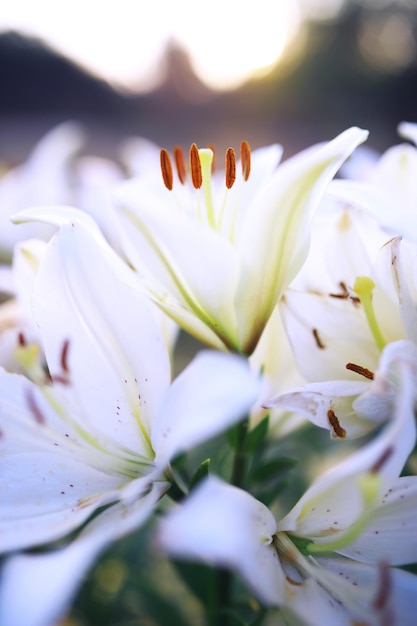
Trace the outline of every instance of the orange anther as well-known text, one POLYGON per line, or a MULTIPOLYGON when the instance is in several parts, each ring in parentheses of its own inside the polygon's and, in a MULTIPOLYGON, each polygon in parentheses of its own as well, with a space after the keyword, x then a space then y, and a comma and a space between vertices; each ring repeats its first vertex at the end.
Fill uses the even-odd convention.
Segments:
POLYGON ((173 175, 171 161, 167 149, 161 149, 160 156, 160 163, 162 175, 164 183, 168 190, 172 190, 173 186, 173 175))
POLYGON ((191 145, 189 157, 190 163, 190 169, 193 186, 197 189, 201 188, 202 184, 202 172, 200 159, 197 145, 194 143, 191 145))
POLYGON ((234 149, 229 147, 226 152, 225 161, 225 170, 226 186, 229 190, 233 185, 236 178, 236 157, 234 149))
POLYGON ((241 144, 240 151, 242 171, 243 176, 245 181, 247 181, 249 177, 250 173, 251 165, 251 150, 248 142, 244 140, 241 144))
POLYGON ((180 146, 176 146, 173 151, 176 168, 179 180, 180 180, 181 184, 185 183, 187 172, 185 159, 183 151, 180 146))

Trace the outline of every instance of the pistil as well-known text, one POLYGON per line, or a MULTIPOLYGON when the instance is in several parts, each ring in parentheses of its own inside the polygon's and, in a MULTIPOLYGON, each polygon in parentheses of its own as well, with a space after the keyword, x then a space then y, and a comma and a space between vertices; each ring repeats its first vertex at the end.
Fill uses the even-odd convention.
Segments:
POLYGON ((377 347, 381 350, 385 347, 386 343, 383 337, 376 319, 372 299, 372 293, 375 287, 375 284, 370 277, 363 276, 357 278, 354 285, 354 292, 358 295, 368 322, 369 326, 377 347))

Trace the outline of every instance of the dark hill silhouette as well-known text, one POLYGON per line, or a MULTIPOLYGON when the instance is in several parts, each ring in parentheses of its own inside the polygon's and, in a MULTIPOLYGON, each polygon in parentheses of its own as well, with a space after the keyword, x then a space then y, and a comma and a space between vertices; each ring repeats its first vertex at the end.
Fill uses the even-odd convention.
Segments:
POLYGON ((246 139, 254 146, 280 141, 285 145, 287 155, 314 142, 329 139, 350 125, 359 125, 371 131, 370 143, 381 150, 398 140, 396 128, 401 120, 416 121, 417 101, 417 62, 397 73, 377 72, 366 66, 358 51, 357 38, 363 9, 352 5, 342 20, 335 23, 309 24, 305 56, 291 72, 283 73, 280 67, 262 79, 252 80, 234 92, 214 93, 204 86, 195 75, 186 54, 173 44, 168 47, 164 65, 165 77, 160 86, 152 93, 128 96, 117 92, 107 83, 91 75, 38 40, 30 39, 14 33, 0 34, 0 131, 13 122, 18 129, 42 119, 42 127, 33 135, 24 137, 31 143, 55 122, 70 118, 85 121, 102 143, 113 148, 119 140, 129 134, 143 135, 169 148, 176 143, 186 145, 194 141, 200 144, 215 143, 222 149, 246 139))
POLYGON ((90 75, 65 57, 52 50, 39 39, 26 37, 14 32, 8 32, 0 35, 0 83, 1 87, 0 114, 43 114, 59 112, 69 115, 100 113, 106 115, 119 115, 125 106, 124 98, 113 90, 107 83, 90 75))

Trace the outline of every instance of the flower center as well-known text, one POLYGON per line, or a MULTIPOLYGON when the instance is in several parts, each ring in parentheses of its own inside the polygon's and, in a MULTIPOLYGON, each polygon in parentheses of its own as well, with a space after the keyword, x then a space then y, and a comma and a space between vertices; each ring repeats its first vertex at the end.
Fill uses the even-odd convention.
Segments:
MULTIPOLYGON (((218 202, 213 201, 212 178, 215 167, 216 156, 214 145, 200 150, 194 142, 189 149, 188 167, 182 148, 177 145, 173 151, 173 164, 167 149, 162 149, 160 155, 160 164, 163 182, 166 188, 172 192, 174 188, 174 172, 179 182, 183 187, 190 181, 193 189, 203 195, 203 207, 199 194, 197 200, 195 211, 200 222, 206 221, 213 230, 222 231, 226 230, 226 234, 230 241, 233 241, 236 220, 237 202, 231 207, 227 207, 227 192, 235 185, 237 178, 237 159, 235 150, 231 147, 226 150, 225 155, 224 181, 225 187, 222 201, 218 202)), ((251 168, 251 151, 248 142, 242 141, 240 148, 241 179, 244 183, 249 179, 251 168)))

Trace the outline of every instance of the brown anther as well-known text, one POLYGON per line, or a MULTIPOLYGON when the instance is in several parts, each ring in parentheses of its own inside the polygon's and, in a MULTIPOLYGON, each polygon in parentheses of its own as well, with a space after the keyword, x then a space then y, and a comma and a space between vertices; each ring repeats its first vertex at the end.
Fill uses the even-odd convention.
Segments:
POLYGON ((335 435, 340 438, 345 438, 346 436, 346 431, 342 426, 341 428, 339 420, 332 409, 328 409, 327 414, 328 420, 332 428, 335 435))
POLYGON ((163 180, 165 185, 168 190, 172 190, 173 186, 173 175, 171 161, 167 149, 161 149, 160 156, 160 163, 163 180))
POLYGON ((27 345, 26 339, 24 333, 21 331, 20 331, 17 338, 19 347, 26 347, 27 345))
POLYGON ((348 363, 345 365, 346 369, 354 372, 365 377, 366 378, 372 380, 374 380, 374 374, 372 371, 368 369, 353 363, 348 363))
POLYGON ((181 184, 185 184, 186 177, 187 173, 185 157, 182 148, 179 146, 175 146, 173 152, 175 164, 179 180, 180 180, 181 184))
POLYGON ((214 144, 209 144, 208 147, 212 152, 213 153, 213 157, 211 169, 211 171, 213 174, 216 168, 216 150, 214 144))
POLYGON ((251 150, 248 142, 244 140, 241 144, 240 151, 242 171, 243 177, 246 182, 249 178, 251 167, 251 150))
POLYGON ((197 189, 201 188, 202 184, 202 171, 200 159, 197 145, 194 142, 191 146, 189 155, 190 165, 190 169, 192 181, 194 188, 197 189))
POLYGON ((373 603, 374 608, 380 611, 384 610, 387 604, 392 586, 391 573, 389 565, 386 563, 378 563, 379 583, 379 588, 373 603))
POLYGON ((225 159, 225 170, 226 186, 229 190, 233 185, 236 179, 236 157, 235 152, 233 148, 229 147, 226 152, 225 159))
POLYGON ((375 474, 379 472, 379 471, 394 452, 394 448, 390 446, 386 449, 372 467, 371 466, 370 472, 375 474))
POLYGON ((346 285, 343 281, 340 281, 339 284, 341 289, 341 293, 330 293, 329 296, 334 298, 341 299, 348 299, 354 304, 359 304, 360 300, 357 296, 351 295, 346 285))
POLYGON ((63 344, 61 351, 61 359, 60 361, 63 372, 67 374, 69 373, 68 360, 69 341, 70 340, 66 339, 63 344))
POLYGON ((343 281, 339 281, 339 285, 341 289, 341 293, 330 293, 329 296, 335 298, 343 299, 347 299, 349 296, 349 292, 346 285, 343 281))
POLYGON ((31 389, 26 389, 26 400, 29 408, 36 422, 41 425, 45 425, 45 418, 36 402, 35 397, 31 389))
POLYGON ((325 345, 322 341, 316 328, 312 329, 312 331, 316 344, 319 349, 325 349, 326 346, 325 345))

